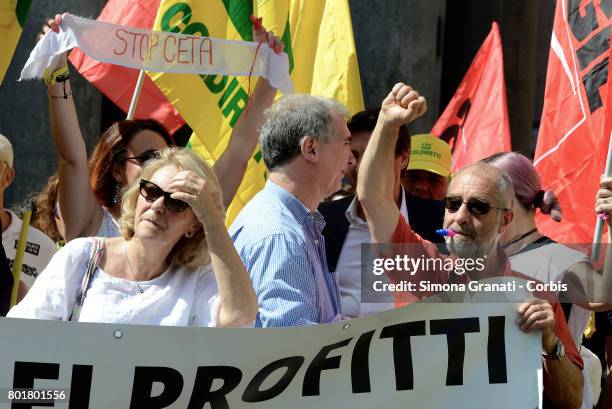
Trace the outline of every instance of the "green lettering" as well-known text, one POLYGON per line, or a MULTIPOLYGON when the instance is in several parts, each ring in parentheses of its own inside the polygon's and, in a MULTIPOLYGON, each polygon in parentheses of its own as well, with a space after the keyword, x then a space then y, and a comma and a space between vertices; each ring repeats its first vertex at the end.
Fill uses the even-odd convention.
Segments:
POLYGON ((289 17, 288 15, 284 32, 281 39, 285 45, 284 52, 288 55, 289 63, 289 72, 292 73, 294 66, 294 60, 293 56, 291 39, 290 28, 289 17))
POLYGON ((200 75, 208 89, 213 93, 216 94, 222 91, 226 87, 228 76, 208 75, 200 75), (219 78, 219 82, 217 84, 214 80, 219 78))
POLYGON ((161 23, 161 27, 162 31, 177 33, 181 32, 180 31, 179 25, 183 24, 186 25, 188 24, 192 16, 192 10, 190 6, 186 3, 180 2, 182 3, 177 3, 172 6, 166 11, 162 17, 161 23), (176 25, 172 26, 171 25, 172 20, 179 14, 183 14, 180 20, 176 25))
POLYGON ((230 122, 230 126, 233 128, 236 122, 247 104, 248 99, 248 95, 246 91, 241 87, 239 87, 235 94, 222 111, 225 117, 228 117, 233 112, 230 122))
POLYGON ((223 105, 224 105, 227 99, 231 94, 234 90, 238 84, 237 78, 233 78, 226 90, 222 96, 218 103, 220 109, 223 105))
POLYGON ((209 33, 207 28, 203 23, 197 22, 195 22, 189 25, 180 33, 190 35, 197 34, 201 35, 199 36, 209 37, 209 33))

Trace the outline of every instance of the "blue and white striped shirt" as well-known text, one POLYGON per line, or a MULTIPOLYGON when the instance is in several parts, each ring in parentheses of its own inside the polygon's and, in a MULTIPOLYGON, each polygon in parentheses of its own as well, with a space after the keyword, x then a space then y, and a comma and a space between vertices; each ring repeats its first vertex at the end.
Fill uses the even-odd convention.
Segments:
POLYGON ((229 230, 232 240, 250 275, 259 301, 259 313, 256 320, 256 327, 278 327, 297 326, 332 322, 341 318, 340 311, 340 298, 337 278, 334 272, 329 272, 326 261, 324 239, 321 232, 325 224, 322 215, 318 212, 311 213, 297 198, 273 182, 268 181, 265 186, 243 209, 233 223, 229 230))

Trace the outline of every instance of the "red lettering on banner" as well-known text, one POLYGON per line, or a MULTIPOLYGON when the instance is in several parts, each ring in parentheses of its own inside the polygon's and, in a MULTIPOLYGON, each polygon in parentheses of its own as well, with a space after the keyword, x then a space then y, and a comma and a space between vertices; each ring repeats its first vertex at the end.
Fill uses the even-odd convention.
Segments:
POLYGON ((189 51, 188 49, 182 47, 184 41, 188 40, 188 38, 180 38, 178 41, 177 61, 180 64, 187 64, 191 62, 188 60, 181 60, 181 56, 189 51))
POLYGON ((136 38, 137 38, 139 34, 138 33, 128 32, 132 37, 132 58, 136 57, 135 56, 136 38))
POLYGON ((159 43, 159 36, 155 33, 151 33, 150 37, 151 37, 150 43, 149 54, 149 59, 150 59, 152 55, 152 51, 159 43))
POLYGON ((204 53, 208 53, 209 65, 212 65, 213 52, 213 48, 211 39, 207 37, 202 39, 200 43, 200 65, 202 65, 202 56, 204 53), (205 43, 207 44, 207 48, 204 48, 205 43))
POLYGON ((118 29, 116 30, 115 31, 115 36, 124 43, 124 47, 126 47, 121 51, 116 50, 118 49, 114 49, 113 51, 115 55, 122 55, 126 52, 127 48, 128 45, 126 40, 119 35, 120 31, 121 32, 127 33, 127 31, 123 29, 118 29))
POLYGON ((140 51, 139 56, 140 54, 140 60, 143 61, 150 58, 150 54, 149 45, 150 42, 149 37, 147 34, 143 34, 140 39, 140 43, 139 45, 140 51), (146 39, 146 43, 143 47, 143 41, 144 43, 146 39), (145 51, 145 55, 143 57, 143 50, 145 51))
POLYGON ((163 52, 164 58, 166 61, 167 62, 173 62, 174 60, 174 54, 171 59, 168 58, 166 53, 168 46, 168 40, 170 39, 174 40, 176 46, 176 37, 168 35, 164 40, 164 50, 163 52))

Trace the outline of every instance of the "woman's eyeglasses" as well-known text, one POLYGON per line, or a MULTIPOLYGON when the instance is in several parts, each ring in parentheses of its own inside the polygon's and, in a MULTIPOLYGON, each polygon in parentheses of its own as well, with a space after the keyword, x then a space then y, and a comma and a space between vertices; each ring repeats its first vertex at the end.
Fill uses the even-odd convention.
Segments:
POLYGON ((181 200, 175 199, 171 197, 171 193, 165 191, 155 184, 147 180, 141 179, 139 184, 140 188, 140 193, 147 201, 152 202, 163 196, 164 198, 164 204, 167 209, 171 211, 176 213, 184 211, 189 205, 185 202, 181 200))
POLYGON ((134 157, 129 157, 125 158, 126 162, 128 160, 136 160, 140 166, 142 166, 149 160, 159 158, 159 151, 153 150, 148 150, 143 152, 139 155, 134 157))
POLYGON ((488 203, 484 201, 477 199, 473 198, 465 202, 460 198, 456 197, 445 197, 444 202, 445 208, 451 213, 455 213, 460 209, 463 204, 466 204, 469 212, 474 215, 478 216, 485 215, 492 209, 507 211, 511 209, 503 208, 493 207, 488 203))

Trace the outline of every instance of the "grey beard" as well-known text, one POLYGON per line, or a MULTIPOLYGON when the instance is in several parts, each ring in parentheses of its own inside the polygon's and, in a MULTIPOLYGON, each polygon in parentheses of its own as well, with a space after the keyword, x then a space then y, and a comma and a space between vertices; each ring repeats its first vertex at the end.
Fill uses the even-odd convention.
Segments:
POLYGON ((474 242, 456 241, 449 237, 445 237, 446 246, 449 252, 453 254, 459 258, 466 259, 473 259, 482 258, 489 253, 495 243, 494 242, 491 246, 487 246, 483 243, 474 242))

